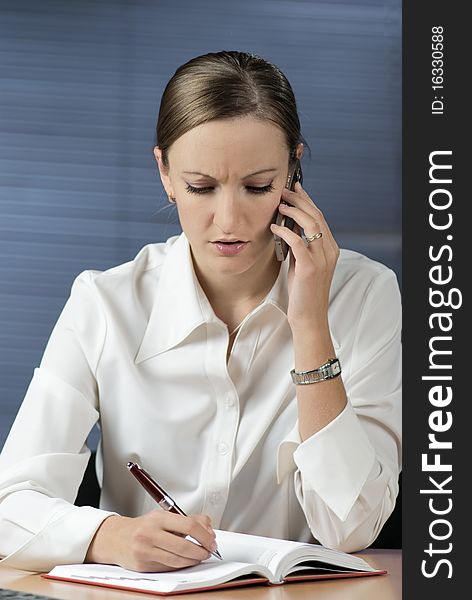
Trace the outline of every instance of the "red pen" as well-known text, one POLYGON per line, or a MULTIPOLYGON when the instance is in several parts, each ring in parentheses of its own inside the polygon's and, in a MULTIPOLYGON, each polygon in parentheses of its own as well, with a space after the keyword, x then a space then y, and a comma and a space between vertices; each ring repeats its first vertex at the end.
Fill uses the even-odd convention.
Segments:
MULTIPOLYGON (((164 489, 155 482, 152 478, 139 464, 132 462, 128 462, 127 467, 130 472, 150 495, 164 510, 185 516, 187 516, 185 512, 180 508, 164 489)), ((210 554, 221 560, 223 559, 217 549, 210 554)), ((189 536, 190 540, 199 545, 201 544, 189 536)))

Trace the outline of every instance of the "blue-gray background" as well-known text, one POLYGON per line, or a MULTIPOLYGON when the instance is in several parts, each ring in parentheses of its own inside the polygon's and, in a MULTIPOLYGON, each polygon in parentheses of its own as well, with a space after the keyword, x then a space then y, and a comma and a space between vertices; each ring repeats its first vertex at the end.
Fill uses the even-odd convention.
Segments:
POLYGON ((175 211, 168 205, 152 156, 155 123, 160 97, 166 83, 179 65, 198 54, 226 49, 247 50, 261 55, 280 67, 291 82, 298 101, 302 131, 312 151, 303 157, 304 186, 323 211, 340 245, 363 252, 393 268, 401 279, 401 0, 380 1, 244 0, 229 2, 214 0, 41 0, 0 0, 0 444, 1 448, 53 326, 67 298, 74 278, 82 269, 104 269, 131 259, 144 244, 159 241, 180 232, 175 211))

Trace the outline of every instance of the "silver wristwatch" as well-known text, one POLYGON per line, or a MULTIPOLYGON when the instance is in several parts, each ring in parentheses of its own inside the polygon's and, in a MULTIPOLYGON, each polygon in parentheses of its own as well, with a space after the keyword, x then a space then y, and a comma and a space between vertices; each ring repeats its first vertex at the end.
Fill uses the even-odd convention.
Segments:
POLYGON ((290 373, 294 384, 301 385, 310 384, 334 378, 341 374, 341 366, 338 358, 332 358, 320 367, 314 370, 297 372, 293 369, 290 373))

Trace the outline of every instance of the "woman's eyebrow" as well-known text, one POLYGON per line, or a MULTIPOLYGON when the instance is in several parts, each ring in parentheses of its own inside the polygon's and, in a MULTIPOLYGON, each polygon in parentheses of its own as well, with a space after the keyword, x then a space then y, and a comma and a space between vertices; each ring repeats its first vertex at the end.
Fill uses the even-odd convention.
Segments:
MULTIPOLYGON (((277 171, 279 169, 273 168, 269 168, 267 169, 263 169, 245 176, 243 179, 247 179, 248 178, 262 173, 273 172, 277 171)), ((213 177, 207 174, 201 172, 195 171, 185 171, 182 173, 186 174, 195 175, 199 175, 213 179, 213 177)))

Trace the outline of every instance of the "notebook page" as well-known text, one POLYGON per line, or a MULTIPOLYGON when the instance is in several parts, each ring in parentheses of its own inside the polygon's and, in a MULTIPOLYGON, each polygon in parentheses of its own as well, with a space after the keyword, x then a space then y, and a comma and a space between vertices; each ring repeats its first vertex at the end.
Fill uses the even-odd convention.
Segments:
MULTIPOLYGON (((255 572, 253 568, 245 564, 234 562, 223 562, 212 557, 198 565, 174 571, 159 573, 145 573, 128 570, 114 565, 87 564, 67 565, 60 565, 50 571, 49 575, 91 583, 130 588, 146 591, 154 591, 167 592, 221 584, 238 576, 255 572)), ((270 573, 261 568, 261 577, 269 578, 270 573)))
POLYGON ((252 562, 266 566, 274 575, 275 581, 281 581, 283 577, 291 572, 300 560, 318 560, 351 569, 356 570, 374 571, 363 559, 342 552, 327 548, 317 544, 309 544, 258 536, 215 530, 218 546, 223 559, 245 562, 252 562))
POLYGON ((282 558, 286 556, 289 552, 303 548, 304 544, 297 542, 231 532, 219 530, 215 530, 218 548, 224 560, 252 563, 263 565, 270 569, 276 576, 276 580, 280 582, 281 578, 276 572, 282 558))

